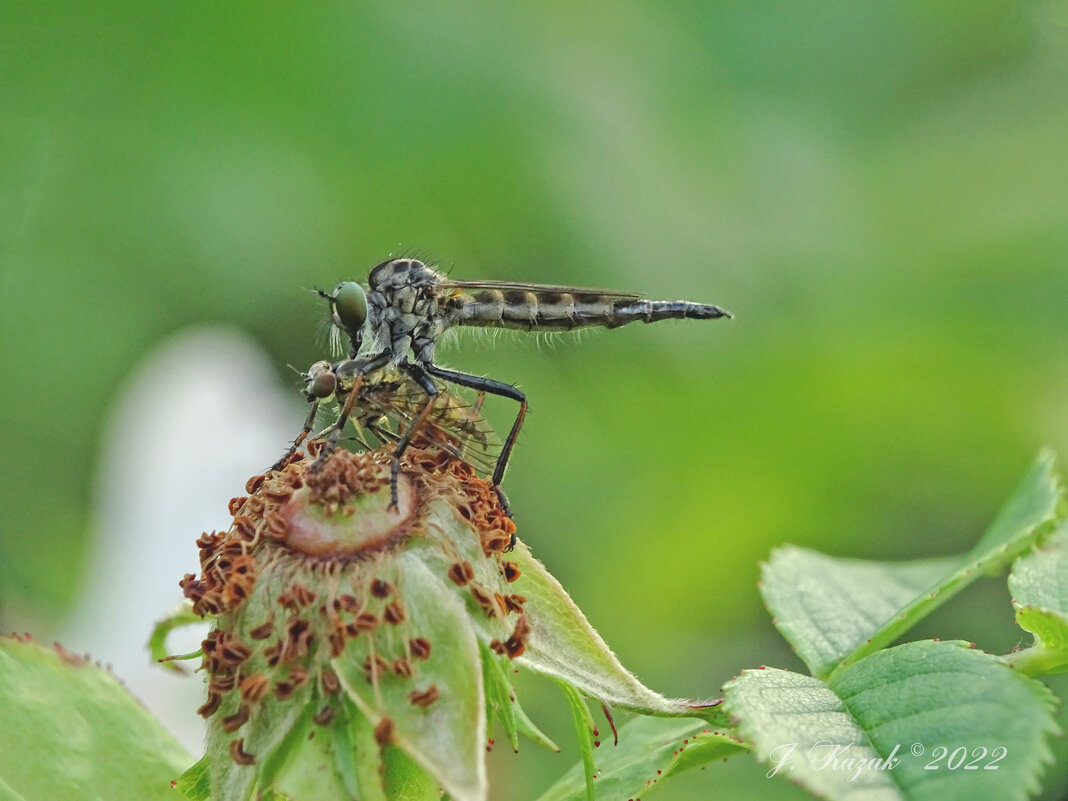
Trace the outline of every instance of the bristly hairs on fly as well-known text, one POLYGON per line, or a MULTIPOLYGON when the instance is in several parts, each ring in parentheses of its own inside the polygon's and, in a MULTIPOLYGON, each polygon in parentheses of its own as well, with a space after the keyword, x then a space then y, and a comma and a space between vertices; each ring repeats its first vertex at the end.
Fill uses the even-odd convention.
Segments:
MULTIPOLYGON (((314 341, 319 348, 326 348, 333 358, 340 358, 347 355, 347 349, 342 340, 342 330, 334 324, 331 314, 330 306, 327 302, 325 313, 320 305, 319 311, 314 313, 314 341)), ((304 290, 320 297, 320 303, 325 303, 322 299, 322 291, 317 288, 308 290, 305 286, 304 290)))
POLYGON ((546 330, 528 331, 495 327, 473 327, 453 326, 445 331, 439 338, 438 343, 447 352, 453 348, 458 339, 464 339, 465 345, 480 350, 496 349, 498 342, 505 341, 510 344, 521 343, 523 348, 529 348, 532 339, 537 350, 547 349, 552 350, 572 344, 577 344, 592 332, 586 328, 580 328, 572 331, 546 330))

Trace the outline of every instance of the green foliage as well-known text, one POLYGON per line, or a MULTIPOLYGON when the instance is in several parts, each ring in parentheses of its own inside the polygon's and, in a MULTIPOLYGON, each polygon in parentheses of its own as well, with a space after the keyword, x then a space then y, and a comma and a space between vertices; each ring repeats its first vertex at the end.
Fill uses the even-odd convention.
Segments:
POLYGON ((486 645, 479 643, 482 651, 483 682, 485 687, 488 728, 492 733, 492 725, 495 720, 500 723, 513 751, 519 751, 519 735, 523 736, 554 752, 559 752, 559 747, 540 730, 524 712, 508 679, 500 659, 496 658, 486 645))
MULTIPOLYGON (((723 704, 671 701, 648 690, 623 668, 562 588, 520 542, 512 556, 519 574, 508 589, 522 590, 532 623, 519 662, 555 679, 568 699, 581 760, 542 795, 540 801, 623 801, 659 789, 668 778, 748 749, 769 765, 767 777, 787 776, 822 798, 838 801, 860 797, 877 801, 950 801, 984 797, 1023 801, 1039 791, 1041 771, 1053 759, 1047 739, 1059 731, 1053 717, 1055 696, 1034 677, 1068 667, 1068 521, 1062 521, 1063 490, 1050 453, 1042 453, 974 548, 959 557, 900 565, 834 559, 798 549, 781 549, 764 572, 763 591, 778 624, 813 670, 812 676, 770 667, 743 671, 725 686, 723 704), (925 640, 883 647, 981 572, 995 573, 1014 560, 1009 582, 1019 623, 1036 637, 1032 647, 999 658, 966 643, 925 640), (643 714, 625 726, 607 749, 582 694, 643 714)), ((488 726, 499 722, 514 750, 521 734, 551 749, 557 748, 524 714, 504 669, 489 617, 474 615, 438 575, 444 561, 424 542, 395 556, 396 577, 406 598, 407 620, 435 641, 420 676, 449 690, 428 708, 406 702, 407 685, 384 676, 372 685, 362 662, 370 639, 359 638, 330 662, 343 690, 334 717, 311 722, 321 704, 308 684, 284 704, 266 704, 241 743, 261 761, 255 773, 232 757, 232 737, 213 726, 206 756, 179 777, 174 788, 191 801, 244 797, 257 785, 268 799, 320 798, 371 801, 432 801, 443 787, 452 798, 479 801, 488 795, 483 756, 488 726)), ((189 761, 104 672, 66 655, 9 639, 0 647, 0 688, 10 689, 9 739, 18 731, 50 759, 61 754, 59 769, 0 755, 0 779, 22 799, 34 801, 50 788, 131 781, 143 798, 159 796, 163 776, 189 761), (53 739, 73 711, 118 737, 79 751, 53 739), (89 759, 97 774, 84 774, 89 759)), ((156 626, 152 652, 161 653, 168 631, 197 619, 181 608, 156 626)), ((458 517, 438 516, 437 530, 465 529, 458 517)), ((218 714, 233 714, 236 698, 230 697, 218 714)), ((459 536, 451 550, 461 552, 468 541, 459 536)))
POLYGON ((572 716, 578 746, 582 761, 585 789, 585 797, 587 801, 595 801, 596 793, 594 782, 596 771, 593 752, 594 746, 595 726, 587 706, 580 694, 573 686, 564 682, 558 682, 567 700, 572 716))
POLYGON ((108 801, 173 801, 175 794, 170 785, 192 761, 170 734, 138 704, 109 672, 81 658, 57 649, 47 649, 28 641, 0 637, 0 743, 0 797, 7 801, 45 801, 62 798, 108 801))
MULTIPOLYGON (((644 798, 672 777, 691 768, 701 766, 745 750, 746 746, 725 732, 710 730, 706 721, 679 719, 669 720, 651 717, 637 717, 620 730, 618 744, 602 741, 597 754, 595 788, 597 801, 626 801, 640 796, 644 798)), ((537 801, 582 801, 588 798, 587 760, 583 759, 542 795, 537 801)))
POLYGON ((539 801, 581 801, 595 790, 602 801, 643 797, 670 775, 750 747, 770 767, 766 776, 789 777, 821 798, 908 801, 976 798, 1025 799, 1038 792, 1041 771, 1053 758, 1046 740, 1059 730, 1053 718, 1055 701, 1051 691, 1030 676, 1064 669, 1068 656, 1068 521, 1050 535, 1063 505, 1063 490, 1049 451, 1041 453, 977 544, 962 556, 898 564, 833 558, 798 548, 779 548, 764 571, 762 590, 776 624, 813 671, 812 676, 771 668, 744 671, 725 686, 724 712, 734 728, 711 732, 686 723, 638 719, 621 731, 621 749, 602 753, 583 747, 583 759, 539 801), (932 609, 982 575, 1001 571, 1015 558, 1010 583, 1020 624, 1037 635, 1034 647, 1000 658, 956 642, 921 641, 885 648, 932 609), (689 734, 692 738, 684 751, 676 743, 689 734), (650 780, 651 767, 662 772, 650 780))
POLYGON ((872 799, 1026 798, 1038 791, 1042 764, 1052 759, 1045 739, 1055 731, 1053 695, 1030 675, 1059 668, 1065 663, 1065 599, 1068 595, 1068 572, 1063 528, 1036 547, 1054 526, 1064 493, 1050 452, 1041 454, 976 546, 961 557, 900 565, 834 559, 798 549, 781 549, 763 572, 763 591, 776 623, 814 673, 812 677, 775 669, 748 670, 725 687, 727 708, 747 741, 754 743, 757 756, 773 765, 769 775, 789 775, 822 798, 845 799, 860 791, 872 799), (964 649, 960 643, 921 641, 884 649, 933 608, 984 573, 996 573, 1017 557, 1010 580, 1020 624, 1036 633, 1036 646, 1028 652, 999 657, 964 649))
POLYGON ((1007 661, 1019 670, 1030 673, 1062 671, 1068 663, 1068 569, 1068 522, 1064 522, 1042 546, 1016 562, 1009 577, 1009 588, 1012 595, 1017 621, 1022 628, 1034 634, 1035 642, 1031 648, 1006 656, 1007 661))
POLYGON ((779 548, 763 571, 762 593, 779 629, 816 676, 823 677, 889 644, 944 602, 983 575, 999 572, 1047 531, 1062 493, 1053 469, 1053 454, 1047 451, 1041 454, 976 546, 959 557, 899 564, 837 559, 797 548, 779 548))
POLYGON ((1058 730, 1052 719, 1054 697, 1042 684, 1012 671, 997 657, 968 649, 964 643, 918 641, 877 652, 836 672, 828 681, 776 669, 748 670, 725 687, 727 705, 739 719, 739 729, 745 740, 753 743, 757 757, 772 764, 770 773, 794 779, 820 797, 834 799, 861 797, 875 801, 965 801, 979 797, 1017 801, 1037 792, 1039 770, 1051 757, 1045 738, 1058 730))

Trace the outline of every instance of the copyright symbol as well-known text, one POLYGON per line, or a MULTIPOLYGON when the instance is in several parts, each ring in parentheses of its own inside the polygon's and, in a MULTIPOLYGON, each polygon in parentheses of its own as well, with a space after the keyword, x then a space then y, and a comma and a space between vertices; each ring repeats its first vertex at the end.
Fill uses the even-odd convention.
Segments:
POLYGON ((912 745, 910 750, 913 755, 918 757, 922 755, 925 750, 923 745, 917 742, 912 745))

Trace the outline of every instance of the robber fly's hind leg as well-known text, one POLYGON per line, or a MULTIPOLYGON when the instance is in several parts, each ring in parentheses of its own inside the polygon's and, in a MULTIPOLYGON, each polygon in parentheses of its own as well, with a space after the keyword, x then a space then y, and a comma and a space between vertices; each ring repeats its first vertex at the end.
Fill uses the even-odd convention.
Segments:
POLYGON ((272 470, 279 471, 283 469, 296 451, 309 434, 313 428, 320 400, 316 399, 311 402, 311 408, 301 432, 296 438, 284 456, 279 459, 272 467, 272 470))
POLYGON ((513 386, 488 378, 462 373, 428 364, 424 367, 430 374, 444 380, 458 385, 508 398, 519 403, 519 412, 504 442, 491 479, 496 493, 507 514, 511 517, 511 512, 506 496, 500 486, 506 470, 511 453, 525 418, 528 406, 525 394, 513 386))
POLYGON ((391 509, 396 510, 398 503, 398 481, 400 462, 401 457, 410 444, 412 439, 431 413, 439 395, 439 389, 423 368, 413 363, 406 363, 401 365, 401 369, 417 382, 427 395, 427 400, 423 407, 407 429, 398 439, 391 458, 391 509))

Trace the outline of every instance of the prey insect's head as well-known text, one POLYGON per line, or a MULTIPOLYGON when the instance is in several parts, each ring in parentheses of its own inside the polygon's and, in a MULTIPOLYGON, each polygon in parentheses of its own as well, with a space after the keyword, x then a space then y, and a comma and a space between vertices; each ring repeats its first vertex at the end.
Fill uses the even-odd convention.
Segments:
POLYGON ((358 282, 340 282, 330 294, 318 289, 318 294, 330 303, 331 317, 334 324, 348 335, 351 341, 353 354, 359 349, 362 339, 362 330, 367 317, 367 297, 363 288, 358 282))
POLYGON ((337 386, 337 378, 330 363, 325 361, 319 361, 311 366, 305 376, 307 382, 304 391, 309 401, 326 399, 333 395, 337 386))

